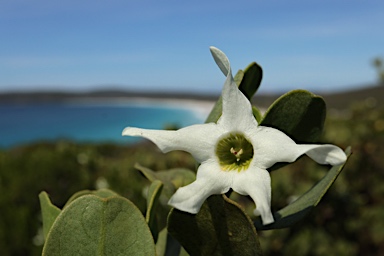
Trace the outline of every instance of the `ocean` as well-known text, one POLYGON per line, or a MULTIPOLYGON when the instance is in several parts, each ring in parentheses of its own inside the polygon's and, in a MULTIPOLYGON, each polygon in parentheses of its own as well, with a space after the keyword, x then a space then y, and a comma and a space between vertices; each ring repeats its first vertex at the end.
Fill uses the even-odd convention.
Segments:
POLYGON ((183 106, 179 104, 171 104, 143 102, 79 102, 54 103, 12 104, 0 104, 0 148, 9 148, 18 145, 40 141, 53 141, 61 139, 66 139, 81 142, 110 142, 131 144, 136 142, 141 139, 131 137, 121 136, 122 131, 125 127, 130 126, 153 129, 163 129, 170 126, 179 128, 198 123, 203 123, 205 118, 201 113, 192 109, 190 106, 183 106))

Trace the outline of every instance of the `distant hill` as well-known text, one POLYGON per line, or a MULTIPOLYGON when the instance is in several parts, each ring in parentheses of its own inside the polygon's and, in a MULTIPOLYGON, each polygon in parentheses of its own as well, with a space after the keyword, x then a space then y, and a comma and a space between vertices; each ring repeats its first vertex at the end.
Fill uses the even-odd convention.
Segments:
MULTIPOLYGON (((17 104, 37 102, 62 102, 77 99, 106 99, 111 100, 125 98, 125 99, 143 97, 143 98, 166 99, 183 99, 200 100, 215 101, 220 95, 208 95, 185 93, 171 93, 155 92, 151 93, 147 92, 138 92, 114 90, 97 90, 99 91, 85 92, 61 92, 57 91, 45 92, 16 92, 0 93, 0 103, 13 103, 17 104)), ((384 105, 384 85, 371 86, 353 90, 330 93, 317 93, 325 99, 328 108, 344 109, 354 102, 359 101, 363 101, 369 98, 375 99, 378 105, 384 105)), ((256 105, 267 108, 276 99, 282 95, 280 94, 257 94, 253 99, 253 101, 256 105)))
MULTIPOLYGON (((381 85, 369 86, 367 87, 345 91, 336 92, 332 93, 314 93, 319 95, 323 97, 325 101, 328 108, 343 109, 349 107, 352 103, 364 101, 368 99, 374 99, 379 107, 384 105, 384 84, 381 85)), ((275 101, 280 95, 261 95, 263 94, 254 96, 253 102, 257 105, 267 107, 275 101)))
POLYGON ((45 102, 64 102, 70 100, 84 99, 107 100, 121 99, 138 98, 168 99, 188 99, 211 100, 216 100, 218 97, 218 95, 207 95, 187 93, 147 92, 128 91, 118 90, 95 90, 97 91, 83 92, 74 92, 52 91, 21 92, 14 92, 0 93, 0 103, 11 103, 20 104, 24 103, 45 102))
POLYGON ((358 101, 363 101, 369 99, 375 99, 378 106, 384 106, 384 84, 380 84, 382 85, 373 86, 360 89, 350 90, 351 91, 340 92, 329 94, 324 94, 322 95, 326 102, 328 106, 333 108, 340 109, 348 107, 352 103, 358 101))

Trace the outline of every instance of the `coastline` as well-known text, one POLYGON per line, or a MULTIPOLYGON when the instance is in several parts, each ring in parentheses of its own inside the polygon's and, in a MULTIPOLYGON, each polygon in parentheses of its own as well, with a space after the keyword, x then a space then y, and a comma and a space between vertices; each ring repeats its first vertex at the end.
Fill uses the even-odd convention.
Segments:
POLYGON ((199 119, 205 120, 208 116, 217 101, 210 100, 188 99, 155 99, 139 97, 137 98, 130 98, 129 101, 138 104, 142 104, 149 105, 153 104, 157 106, 165 106, 173 108, 185 109, 194 112, 199 119))
POLYGON ((174 125, 179 128, 195 124, 204 123, 214 104, 214 101, 200 100, 170 99, 156 99, 139 97, 141 98, 79 98, 56 102, 51 101, 41 102, 33 101, 20 104, 0 104, 0 113, 3 117, 1 124, 3 134, 5 138, 0 144, 0 148, 8 148, 37 141, 52 141, 60 139, 83 142, 101 142, 105 141, 127 143, 125 144, 136 143, 132 138, 121 137, 121 132, 126 125, 141 126, 150 129, 162 129, 168 125, 174 125))
POLYGON ((90 97, 74 98, 63 101, 64 104, 74 104, 97 105, 103 105, 107 104, 116 105, 124 105, 147 106, 160 107, 164 108, 183 109, 190 111, 194 113, 198 119, 205 120, 211 111, 214 106, 216 101, 212 99, 190 99, 184 98, 180 99, 174 98, 162 98, 140 97, 118 97, 114 98, 106 97, 96 97, 98 98, 90 97))
POLYGON ((106 90, 104 91, 80 92, 62 92, 58 91, 46 92, 16 92, 0 93, 0 104, 23 105, 52 103, 56 104, 97 105, 127 105, 165 107, 184 109, 191 111, 200 119, 204 121, 212 109, 219 96, 220 95, 206 95, 196 94, 174 93, 162 93, 156 92, 152 93, 123 91, 106 90))
MULTIPOLYGON (((58 91, 29 91, 19 92, 21 91, 0 92, 0 104, 15 104, 56 103, 65 103, 73 101, 80 102, 78 101, 94 102, 101 101, 114 103, 123 101, 124 105, 128 101, 137 103, 142 101, 146 104, 151 103, 169 105, 183 107, 186 103, 189 108, 196 108, 199 112, 202 108, 203 113, 207 113, 206 108, 211 108, 213 103, 219 98, 219 93, 210 94, 206 94, 179 92, 153 92, 137 91, 111 90, 99 90, 84 92, 58 91)), ((330 92, 313 92, 324 98, 328 108, 341 110, 350 107, 352 103, 364 101, 368 99, 372 99, 376 101, 378 106, 384 105, 384 84, 372 84, 349 90, 330 92)), ((252 100, 253 104, 261 108, 267 108, 277 99, 286 92, 261 94, 256 94, 252 100)))

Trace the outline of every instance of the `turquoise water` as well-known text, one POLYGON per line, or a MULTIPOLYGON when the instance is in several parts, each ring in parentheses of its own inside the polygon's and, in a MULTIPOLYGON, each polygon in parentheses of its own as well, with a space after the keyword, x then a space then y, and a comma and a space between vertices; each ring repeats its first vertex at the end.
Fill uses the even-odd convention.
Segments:
POLYGON ((44 140, 45 141, 51 141, 59 139, 68 139, 80 142, 102 142, 133 143, 139 140, 136 138, 124 137, 120 135, 125 126, 132 126, 144 128, 161 129, 168 125, 175 125, 179 127, 184 127, 189 125, 203 122, 202 118, 190 109, 173 107, 169 106, 127 103, 121 104, 102 103, 92 104, 75 103, 67 104, 60 103, 56 104, 51 103, 49 104, 38 104, 16 105, 14 104, 0 105, 0 148, 6 148, 21 144, 44 140))

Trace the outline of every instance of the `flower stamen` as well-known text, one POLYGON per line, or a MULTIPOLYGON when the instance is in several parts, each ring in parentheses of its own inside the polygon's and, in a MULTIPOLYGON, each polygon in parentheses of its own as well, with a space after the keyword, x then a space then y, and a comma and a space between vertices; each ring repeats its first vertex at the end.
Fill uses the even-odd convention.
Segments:
POLYGON ((251 161, 253 157, 253 147, 251 143, 247 140, 243 134, 239 133, 230 133, 225 136, 217 143, 216 150, 216 154, 219 160, 222 170, 227 171, 235 170, 239 171, 239 172, 248 168, 251 161))
POLYGON ((240 158, 243 153, 243 149, 241 149, 238 151, 237 151, 232 147, 231 146, 230 152, 235 155, 237 159, 236 161, 240 161, 240 158))

